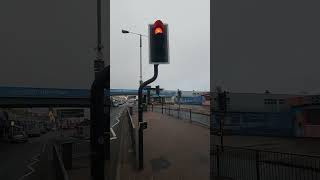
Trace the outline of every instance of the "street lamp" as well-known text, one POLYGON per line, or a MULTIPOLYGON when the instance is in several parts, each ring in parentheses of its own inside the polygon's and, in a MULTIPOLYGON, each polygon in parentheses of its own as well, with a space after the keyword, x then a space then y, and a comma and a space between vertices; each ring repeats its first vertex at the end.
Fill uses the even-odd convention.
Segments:
POLYGON ((141 85, 143 81, 142 80, 142 37, 149 37, 147 36, 142 34, 131 32, 127 30, 123 30, 122 28, 122 33, 125 34, 130 34, 139 35, 140 41, 140 79, 139 84, 141 85))

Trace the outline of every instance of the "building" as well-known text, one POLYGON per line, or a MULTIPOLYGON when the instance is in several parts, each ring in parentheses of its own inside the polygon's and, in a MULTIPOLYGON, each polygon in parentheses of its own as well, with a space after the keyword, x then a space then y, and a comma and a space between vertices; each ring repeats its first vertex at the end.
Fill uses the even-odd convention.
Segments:
MULTIPOLYGON (((291 107, 288 103, 287 100, 290 98, 298 97, 301 95, 289 94, 283 94, 261 93, 240 93, 228 92, 227 95, 227 110, 231 112, 282 112, 289 111, 291 107)), ((215 91, 213 94, 213 100, 212 104, 213 108, 217 110, 218 105, 217 102, 218 102, 217 95, 218 95, 215 91)))
MULTIPOLYGON (((231 93, 227 93, 227 112, 225 113, 213 112, 213 121, 212 126, 217 129, 220 127, 222 121, 225 132, 232 134, 245 135, 270 136, 277 136, 294 137, 297 133, 296 119, 291 104, 290 105, 291 99, 300 98, 301 95, 261 93, 262 94, 254 93, 231 93)), ((217 106, 218 102, 217 93, 213 93, 213 100, 212 104, 214 110, 218 110, 217 106)))
POLYGON ((290 98, 288 102, 291 106, 292 112, 294 119, 294 133, 296 137, 320 137, 320 95, 310 95, 306 96, 293 98, 290 98))

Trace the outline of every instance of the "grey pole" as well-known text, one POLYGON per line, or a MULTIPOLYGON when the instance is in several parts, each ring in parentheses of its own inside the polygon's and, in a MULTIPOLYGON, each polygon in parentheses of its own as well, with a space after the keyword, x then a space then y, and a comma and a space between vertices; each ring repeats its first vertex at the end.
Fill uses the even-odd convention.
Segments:
MULTIPOLYGON (((138 93, 138 119, 139 123, 143 123, 143 112, 142 95, 144 87, 156 80, 156 79, 158 75, 158 64, 155 64, 154 67, 154 76, 150 79, 144 82, 139 86, 138 93)), ((138 133, 138 137, 139 139, 138 141, 139 145, 138 146, 138 166, 139 170, 142 170, 144 166, 143 148, 143 129, 140 125, 138 133)))
POLYGON ((138 85, 141 85, 143 81, 142 78, 142 36, 143 35, 139 34, 140 40, 140 84, 138 85))

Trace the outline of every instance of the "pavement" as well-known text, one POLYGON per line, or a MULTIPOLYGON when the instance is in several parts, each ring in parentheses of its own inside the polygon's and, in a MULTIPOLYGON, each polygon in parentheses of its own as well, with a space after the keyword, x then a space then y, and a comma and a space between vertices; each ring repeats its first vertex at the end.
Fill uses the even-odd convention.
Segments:
MULTIPOLYGON (((209 159, 209 130, 208 128, 192 124, 187 121, 178 120, 177 118, 154 112, 144 112, 144 118, 148 123, 148 128, 144 130, 144 169, 141 171, 136 170, 136 164, 134 154, 130 148, 128 152, 123 152, 122 160, 120 166, 120 180, 138 179, 141 180, 147 179, 166 180, 171 179, 192 180, 197 179, 202 180, 209 179, 210 166, 209 159)), ((137 113, 135 113, 133 117, 135 124, 138 125, 137 113)), ((130 143, 129 138, 124 142, 128 147, 130 143)))

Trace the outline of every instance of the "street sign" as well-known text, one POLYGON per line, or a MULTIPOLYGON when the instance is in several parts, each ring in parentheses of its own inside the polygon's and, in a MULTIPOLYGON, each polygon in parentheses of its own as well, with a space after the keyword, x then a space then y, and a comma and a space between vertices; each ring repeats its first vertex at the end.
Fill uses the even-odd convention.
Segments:
POLYGON ((162 21, 158 20, 153 24, 149 24, 149 63, 152 64, 169 64, 169 49, 168 34, 169 34, 168 30, 168 26, 167 24, 163 24, 162 21))
POLYGON ((143 122, 139 122, 139 127, 142 129, 147 129, 147 122, 145 121, 143 122))

